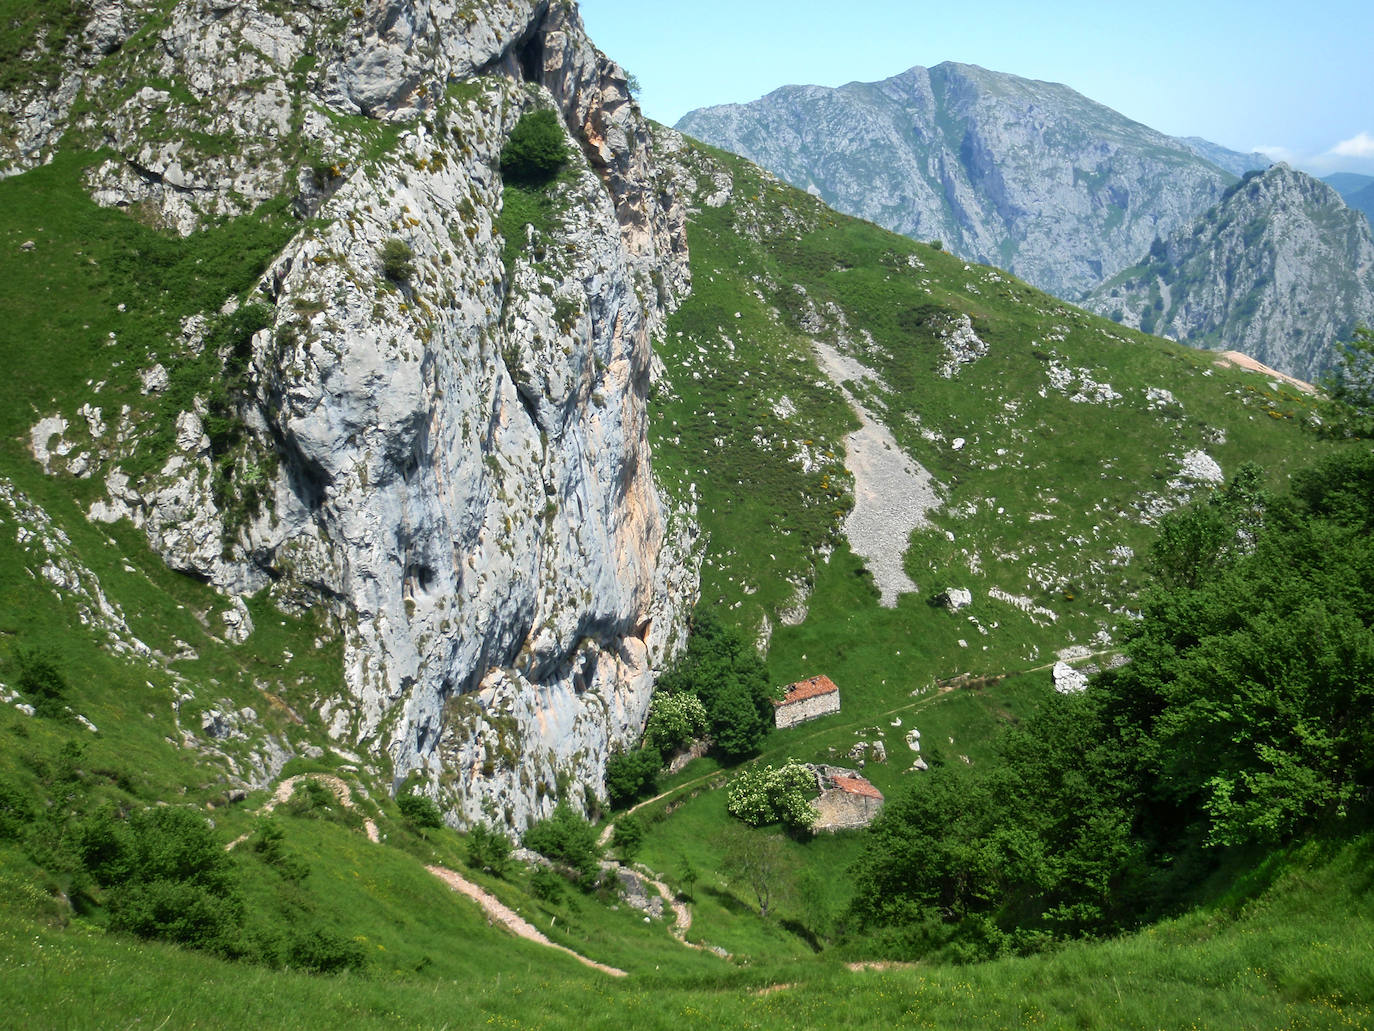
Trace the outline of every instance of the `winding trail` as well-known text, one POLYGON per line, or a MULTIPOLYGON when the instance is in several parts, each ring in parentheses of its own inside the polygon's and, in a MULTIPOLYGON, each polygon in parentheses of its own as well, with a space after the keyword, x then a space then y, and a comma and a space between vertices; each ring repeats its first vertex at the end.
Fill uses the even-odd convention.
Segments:
POLYGON ((626 971, 597 962, 549 939, 545 935, 490 893, 449 868, 430 864, 426 869, 456 891, 468 897, 477 903, 493 923, 498 923, 518 937, 564 953, 591 968, 615 977, 627 977, 626 971))
MULTIPOLYGON (((296 775, 279 783, 272 797, 258 811, 257 815, 263 816, 268 815, 276 808, 290 800, 297 786, 304 781, 312 781, 323 784, 332 792, 340 805, 349 810, 356 808, 350 787, 341 779, 333 775, 316 773, 296 775)), ((364 817, 364 832, 371 843, 378 843, 380 838, 377 826, 371 818, 364 817)), ((249 830, 225 846, 226 851, 230 851, 250 837, 253 832, 249 830)))
MULTIPOLYGON (((449 868, 429 864, 426 869, 456 891, 477 902, 493 923, 498 923, 519 937, 567 954, 587 966, 615 977, 627 977, 625 971, 594 961, 563 945, 553 942, 489 892, 449 868)), ((277 807, 289 801, 300 783, 308 780, 320 783, 329 788, 341 805, 348 809, 356 808, 350 787, 339 777, 327 774, 302 774, 287 779, 279 783, 272 797, 258 811, 258 815, 268 815, 277 807)), ((379 843, 380 837, 377 826, 371 818, 364 818, 364 832, 370 842, 379 843)), ((250 830, 225 846, 227 851, 231 850, 251 836, 250 830)), ((669 898, 666 887, 651 881, 669 898)), ((682 915, 674 903, 675 916, 680 923, 682 915)), ((690 926, 690 914, 686 914, 687 926, 690 926)))

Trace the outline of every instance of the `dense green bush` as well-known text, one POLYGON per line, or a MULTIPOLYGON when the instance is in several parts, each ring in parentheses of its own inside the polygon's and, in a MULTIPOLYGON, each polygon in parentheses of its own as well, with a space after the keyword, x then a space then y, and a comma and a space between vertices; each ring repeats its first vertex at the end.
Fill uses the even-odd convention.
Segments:
POLYGON ((627 814, 616 820, 611 843, 619 855, 622 862, 631 863, 643 844, 646 831, 643 821, 635 815, 627 814))
POLYGON ((366 951, 361 943, 342 936, 328 929, 318 927, 292 933, 285 958, 290 966, 315 973, 335 973, 347 970, 361 969, 366 963, 366 951))
POLYGON ((863 927, 909 949, 944 947, 961 958, 1034 948, 1053 938, 1125 928, 1195 900, 1211 873, 1252 849, 1281 846, 1311 832, 1345 835, 1366 828, 1374 795, 1374 515, 1374 451, 1351 448, 1294 478, 1289 497, 1266 497, 1254 469, 1242 469, 1224 491, 1166 518, 1147 566, 1156 578, 1125 641, 1132 662, 1097 677, 1083 696, 1054 698, 1001 742, 1002 761, 983 770, 938 766, 884 809, 855 868, 854 916, 863 927))
POLYGON ((235 885, 232 858, 214 838, 205 819, 191 810, 174 807, 158 807, 133 813, 127 821, 107 824, 108 833, 101 834, 93 822, 83 840, 83 850, 89 870, 105 888, 111 929, 226 954, 237 952, 243 905, 235 885))
POLYGON ((638 799, 652 794, 657 784, 657 775, 662 763, 662 757, 654 747, 646 747, 632 752, 614 755, 608 760, 606 774, 606 790, 611 806, 620 808, 638 799))
POLYGON ((50 655, 31 649, 22 649, 17 652, 16 659, 18 671, 14 686, 34 708, 36 716, 55 717, 62 714, 66 705, 67 683, 50 655))
POLYGON ((593 880, 597 873, 601 852, 595 828, 578 814, 566 803, 559 803, 551 816, 532 825, 526 832, 523 839, 525 847, 575 870, 586 880, 593 880))
POLYGON ((30 794, 16 782, 6 778, 0 780, 0 840, 11 840, 21 838, 26 828, 35 816, 35 808, 30 794))
POLYGON ((765 668, 756 651, 739 634, 708 612, 698 612, 693 618, 688 648, 676 665, 659 680, 659 687, 665 694, 694 696, 699 699, 706 713, 714 746, 727 760, 734 760, 753 754, 773 725, 773 691, 770 686, 765 668))
POLYGON ((443 827, 444 823, 442 815, 436 803, 428 797, 414 792, 398 795, 397 803, 403 817, 409 824, 420 830, 437 829, 443 827))
POLYGON ((511 841, 502 834, 482 824, 477 824, 468 831, 466 842, 468 863, 475 868, 487 870, 497 877, 505 877, 512 849, 511 841))
POLYGON ((500 164, 502 175, 513 182, 528 186, 542 186, 552 180, 566 163, 569 157, 562 127, 557 114, 551 110, 543 109, 526 113, 519 119, 501 153, 500 164))
POLYGON ((400 238, 390 238, 384 242, 379 255, 383 276, 399 284, 408 284, 415 274, 414 255, 413 249, 400 238))
POLYGON ((545 902, 556 903, 562 900, 566 891, 567 883, 565 879, 553 870, 543 866, 537 866, 530 875, 530 892, 537 898, 545 902))
POLYGON ((790 760, 777 769, 770 765, 760 768, 756 766, 743 769, 731 783, 727 791, 727 812, 755 828, 779 822, 791 831, 803 830, 815 822, 818 812, 809 800, 817 794, 815 775, 795 760, 790 760))

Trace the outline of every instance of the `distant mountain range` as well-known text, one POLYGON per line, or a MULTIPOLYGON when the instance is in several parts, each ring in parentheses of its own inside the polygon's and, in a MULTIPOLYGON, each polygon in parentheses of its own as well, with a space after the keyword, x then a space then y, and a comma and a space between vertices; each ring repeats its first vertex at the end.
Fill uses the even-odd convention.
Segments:
POLYGON ((1347 206, 1363 212, 1374 225, 1374 176, 1351 173, 1335 173, 1322 179, 1338 191, 1347 206))
POLYGON ((1344 205, 1334 187, 1281 164, 1261 173, 1251 173, 1190 227, 1183 228, 1155 246, 1145 260, 1106 283, 1084 302, 1086 307, 1130 326, 1204 346, 1242 351, 1275 368, 1312 380, 1330 364, 1330 343, 1348 338, 1354 326, 1374 324, 1374 244, 1367 219, 1344 205))
POLYGON ((1216 151, 1238 168, 1252 160, 1209 144, 1177 140, 1133 121, 1061 84, 1034 81, 965 64, 944 63, 929 69, 917 67, 878 83, 853 83, 837 88, 786 86, 753 103, 712 107, 690 112, 676 126, 683 132, 746 157, 840 209, 915 238, 940 241, 956 255, 1008 269, 1033 284, 1067 299, 1077 299, 1145 254, 1155 237, 1166 236, 1215 203, 1237 176, 1216 164, 1216 151))
POLYGON ((1152 331, 1199 345, 1243 350, 1285 372, 1308 378, 1329 365, 1331 344, 1369 316, 1368 220, 1352 216, 1346 205, 1374 218, 1374 176, 1332 175, 1329 186, 1286 167, 1257 176, 1271 164, 1262 153, 1242 154, 1197 137, 1173 138, 1132 120, 1060 84, 1030 80, 965 64, 945 63, 929 68, 916 67, 884 81, 837 87, 785 86, 752 103, 699 108, 680 119, 678 130, 740 154, 836 207, 917 239, 938 241, 955 255, 1007 269, 1042 289, 1152 331))

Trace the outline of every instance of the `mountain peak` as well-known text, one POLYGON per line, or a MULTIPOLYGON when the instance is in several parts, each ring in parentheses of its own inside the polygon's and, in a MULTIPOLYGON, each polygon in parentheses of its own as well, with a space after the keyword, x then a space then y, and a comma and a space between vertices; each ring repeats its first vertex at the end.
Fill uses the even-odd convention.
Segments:
POLYGON ((1195 222, 1154 245, 1148 258, 1095 291, 1084 305, 1122 323, 1199 346, 1241 351, 1272 367, 1311 382, 1329 365, 1331 342, 1346 339, 1357 325, 1374 322, 1374 243, 1367 220, 1346 206, 1334 187, 1282 162, 1262 171, 1253 171, 1227 189, 1220 202, 1195 222))
POLYGON ((961 257, 1003 267, 1062 297, 1077 298, 1142 255, 1156 236, 1172 231, 1216 201, 1233 177, 1182 143, 1127 118, 1061 84, 1038 81, 953 61, 927 69, 918 65, 886 80, 834 88, 784 87, 755 102, 691 111, 677 125, 682 131, 753 160, 786 181, 817 194, 831 205, 917 239, 936 239, 961 257))

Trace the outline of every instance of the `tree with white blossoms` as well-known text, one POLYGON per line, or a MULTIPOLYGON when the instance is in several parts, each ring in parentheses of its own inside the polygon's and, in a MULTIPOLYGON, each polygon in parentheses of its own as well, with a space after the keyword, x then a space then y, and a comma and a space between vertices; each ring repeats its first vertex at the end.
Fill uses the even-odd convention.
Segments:
POLYGON ((761 768, 753 767, 742 770, 727 790, 727 811, 742 822, 757 827, 780 822, 790 830, 799 830, 812 825, 820 814, 810 800, 816 791, 815 774, 792 758, 787 763, 776 769, 770 765, 761 768))
POLYGON ((704 705, 695 695, 684 693, 671 694, 659 693, 653 697, 645 731, 645 741, 665 755, 669 755, 690 742, 705 735, 709 727, 709 720, 704 705))

